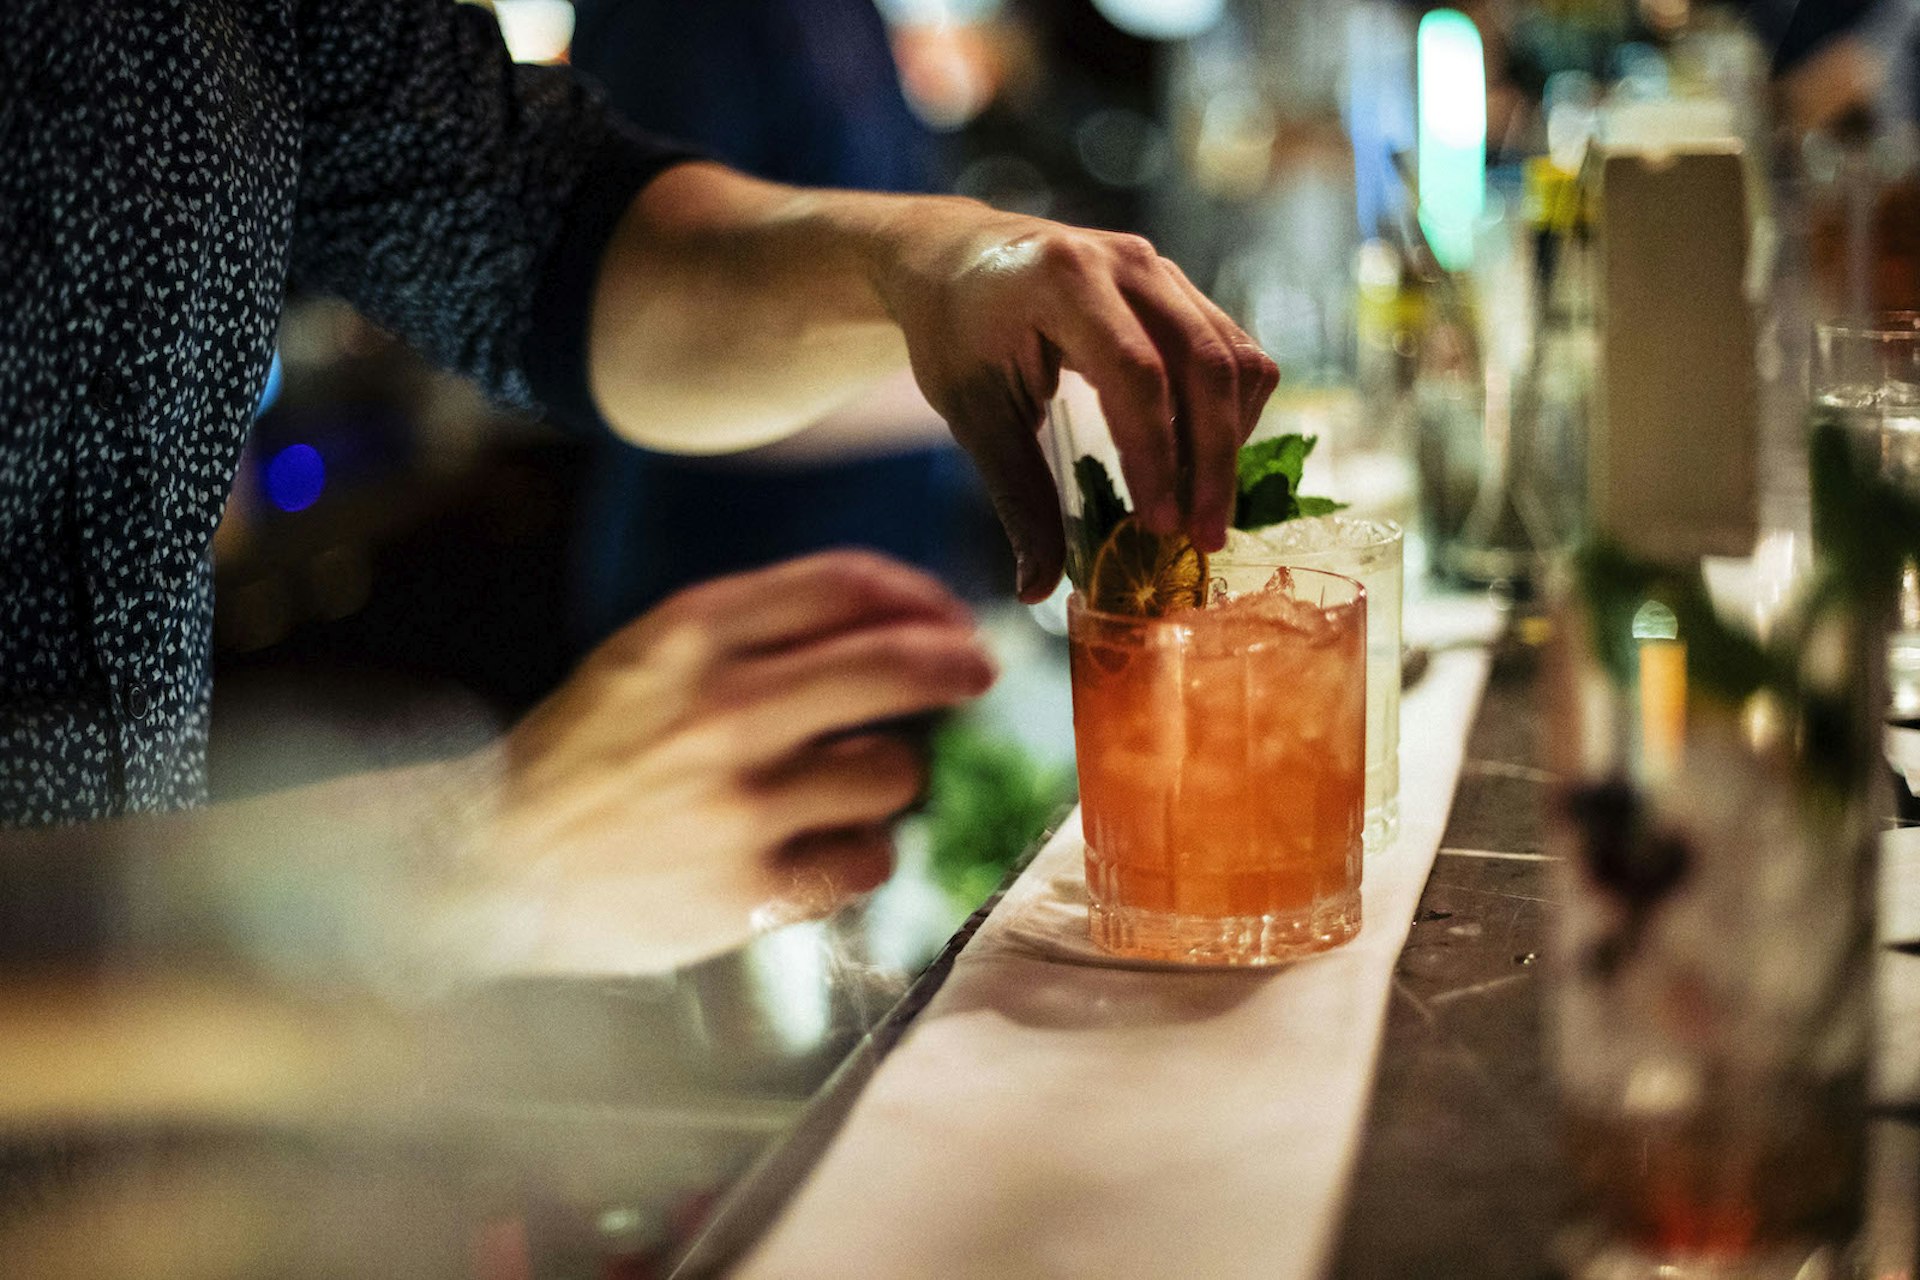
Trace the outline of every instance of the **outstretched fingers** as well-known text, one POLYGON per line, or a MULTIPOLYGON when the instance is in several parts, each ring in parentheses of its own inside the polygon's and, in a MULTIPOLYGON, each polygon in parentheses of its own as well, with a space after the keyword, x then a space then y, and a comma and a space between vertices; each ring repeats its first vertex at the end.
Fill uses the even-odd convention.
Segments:
POLYGON ((730 667, 717 675, 707 695, 714 712, 701 731, 714 737, 712 750, 749 768, 773 766, 816 740, 882 722, 958 705, 984 693, 996 675, 993 661, 972 631, 947 624, 914 621, 864 629, 730 667))
POLYGON ((883 824, 907 810, 925 787, 928 767, 925 753, 895 734, 868 733, 811 747, 749 785, 764 832, 780 843, 811 832, 883 824))
POLYGON ((1242 436, 1240 369, 1228 337, 1177 280, 1170 266, 1144 273, 1129 289, 1129 299, 1166 358, 1176 396, 1174 433, 1183 464, 1179 480, 1185 528, 1195 543, 1208 552, 1222 547, 1234 497, 1234 461, 1242 436))
POLYGON ((1277 369, 1252 340, 1173 265, 1138 237, 1081 233, 1049 256, 1058 277, 1049 287, 1056 303, 1046 336, 1060 348, 1064 364, 1083 375, 1098 393, 1137 513, 1149 529, 1163 533, 1184 527, 1197 544, 1210 551, 1223 545, 1234 496, 1234 459, 1277 381, 1277 369))
POLYGON ((848 549, 817 553, 751 572, 715 579, 677 594, 646 619, 610 641, 616 655, 648 647, 662 631, 678 629, 697 631, 714 657, 750 655, 795 647, 852 630, 911 620, 970 627, 971 611, 937 579, 907 565, 872 552, 848 549))

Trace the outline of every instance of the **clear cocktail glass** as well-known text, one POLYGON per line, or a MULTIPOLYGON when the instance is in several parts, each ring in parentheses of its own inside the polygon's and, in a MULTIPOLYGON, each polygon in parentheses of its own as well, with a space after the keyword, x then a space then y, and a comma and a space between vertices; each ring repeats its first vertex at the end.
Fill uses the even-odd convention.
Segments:
POLYGON ((1217 592, 1210 605, 1151 618, 1097 611, 1076 592, 1068 607, 1073 703, 1093 941, 1114 954, 1183 964, 1268 965, 1339 946, 1360 929, 1366 754, 1367 596, 1358 581, 1328 572, 1275 566, 1257 589, 1217 592))
POLYGON ((1368 855, 1390 846, 1399 829, 1399 769, 1403 568, 1403 534, 1394 522, 1337 515, 1291 520, 1252 531, 1261 544, 1258 554, 1235 553, 1232 547, 1211 559, 1212 571, 1232 585, 1245 579, 1263 582, 1274 564, 1326 571, 1355 579, 1366 589, 1368 644, 1367 681, 1367 752, 1364 845, 1368 855))

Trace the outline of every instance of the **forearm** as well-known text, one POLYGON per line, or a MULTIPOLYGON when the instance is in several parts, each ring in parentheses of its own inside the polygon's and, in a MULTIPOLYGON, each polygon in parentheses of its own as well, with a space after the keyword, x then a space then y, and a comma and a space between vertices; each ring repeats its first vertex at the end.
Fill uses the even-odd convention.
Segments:
POLYGON ((906 369, 888 376, 791 437, 737 456, 755 466, 809 466, 829 462, 869 459, 950 445, 952 441, 946 424, 930 406, 906 369))
POLYGON ((12 971, 89 969, 98 965, 200 969, 333 984, 413 981, 425 967, 465 963, 433 935, 432 920, 479 840, 489 799, 481 776, 487 756, 357 776, 224 806, 38 830, 0 832, 0 958, 12 971))
POLYGON ((777 440, 837 409, 882 377, 907 366, 907 346, 884 300, 883 277, 894 265, 907 220, 937 217, 941 206, 966 202, 794 189, 756 181, 712 164, 683 164, 651 181, 630 208, 607 251, 595 296, 590 334, 590 381, 603 414, 622 436, 650 447, 688 454, 731 451, 777 440))
POLYGON ((818 419, 888 372, 907 364, 926 399, 973 459, 1016 548, 1022 597, 1042 599, 1059 578, 1062 544, 1055 489, 1037 434, 1063 367, 1082 374, 1097 392, 1133 504, 1147 528, 1160 534, 1183 528, 1204 551, 1223 546, 1233 495, 1234 461, 1279 373, 1241 328, 1144 240, 996 211, 972 200, 796 190, 750 180, 714 165, 688 162, 663 172, 641 190, 602 258, 590 318, 588 376, 602 415, 634 442, 680 452, 719 452, 764 444, 818 419))

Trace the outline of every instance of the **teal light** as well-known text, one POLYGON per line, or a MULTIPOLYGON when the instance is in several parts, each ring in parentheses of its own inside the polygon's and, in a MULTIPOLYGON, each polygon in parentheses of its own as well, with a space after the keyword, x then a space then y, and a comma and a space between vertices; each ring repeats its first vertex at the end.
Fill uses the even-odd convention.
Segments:
POLYGON ((1485 62, 1481 38, 1472 21, 1457 10, 1439 9, 1427 14, 1419 24, 1417 41, 1419 214, 1422 227, 1442 267, 1461 271, 1472 264, 1474 235, 1485 205, 1486 99, 1485 62))

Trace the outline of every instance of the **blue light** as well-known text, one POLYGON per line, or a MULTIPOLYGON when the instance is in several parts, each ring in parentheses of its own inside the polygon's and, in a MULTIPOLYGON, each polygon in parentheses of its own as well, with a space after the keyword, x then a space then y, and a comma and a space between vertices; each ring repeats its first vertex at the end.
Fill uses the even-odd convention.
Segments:
POLYGON ((266 379, 254 411, 255 418, 265 413, 276 401, 282 389, 284 378, 282 363, 277 351, 272 355, 266 379))
POLYGON ((318 451, 308 444, 292 444, 272 455, 265 468, 265 482, 268 499, 283 512, 298 512, 311 506, 319 499, 325 484, 325 466, 318 451))

